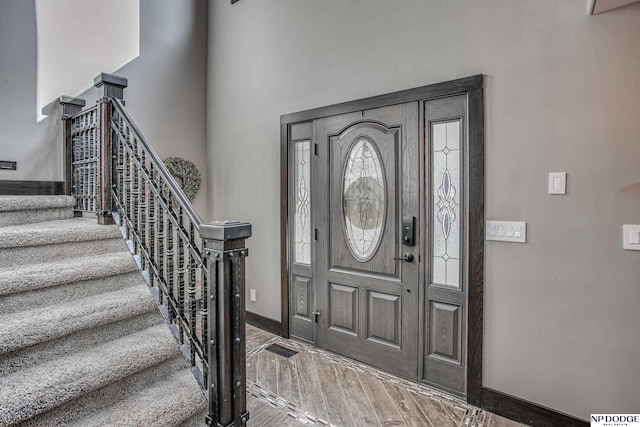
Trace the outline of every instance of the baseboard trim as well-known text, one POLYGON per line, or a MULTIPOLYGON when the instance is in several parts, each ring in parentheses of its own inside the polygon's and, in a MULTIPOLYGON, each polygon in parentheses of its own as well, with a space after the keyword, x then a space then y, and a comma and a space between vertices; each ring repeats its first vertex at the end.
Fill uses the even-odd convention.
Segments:
POLYGON ((63 183, 62 181, 29 181, 7 180, 0 180, 0 195, 60 195, 64 194, 63 183))
POLYGON ((247 311, 246 314, 246 321, 251 325, 256 327, 267 331, 279 336, 282 336, 282 323, 278 321, 247 311))
POLYGON ((482 387, 482 409, 513 420, 519 422, 532 426, 549 427, 582 427, 589 426, 588 422, 577 418, 554 410, 489 388, 482 387))

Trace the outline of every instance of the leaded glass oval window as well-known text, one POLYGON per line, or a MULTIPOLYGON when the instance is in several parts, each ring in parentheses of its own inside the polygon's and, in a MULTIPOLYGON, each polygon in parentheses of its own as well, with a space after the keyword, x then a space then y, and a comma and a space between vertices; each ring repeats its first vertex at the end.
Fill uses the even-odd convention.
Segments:
POLYGON ((347 243, 354 257, 361 262, 366 262, 374 256, 380 243, 384 227, 386 211, 386 184, 379 154, 373 143, 365 138, 360 138, 352 146, 346 158, 343 180, 343 200, 344 230, 347 243))

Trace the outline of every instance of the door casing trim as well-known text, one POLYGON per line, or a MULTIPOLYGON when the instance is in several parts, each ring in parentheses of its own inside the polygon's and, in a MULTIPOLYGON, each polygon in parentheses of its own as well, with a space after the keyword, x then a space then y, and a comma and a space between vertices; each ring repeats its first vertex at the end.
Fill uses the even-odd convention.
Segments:
POLYGON ((289 129, 291 125, 330 116, 416 101, 425 101, 437 98, 463 94, 467 94, 469 123, 468 135, 469 139, 469 185, 469 212, 474 212, 469 217, 468 267, 467 338, 467 402, 473 405, 480 406, 482 402, 482 378, 484 249, 484 122, 483 74, 454 80, 313 109, 284 115, 280 119, 281 156, 280 199, 281 295, 281 334, 285 339, 289 337, 289 211, 288 189, 289 183, 289 129))

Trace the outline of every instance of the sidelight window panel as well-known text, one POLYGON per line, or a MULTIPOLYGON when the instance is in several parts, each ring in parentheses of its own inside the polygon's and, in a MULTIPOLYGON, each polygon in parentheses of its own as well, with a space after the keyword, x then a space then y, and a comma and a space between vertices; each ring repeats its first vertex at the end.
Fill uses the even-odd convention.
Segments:
POLYGON ((294 171, 295 212, 294 243, 295 251, 294 258, 294 262, 302 264, 306 264, 310 265, 311 261, 311 210, 310 177, 311 173, 310 164, 310 140, 295 142, 294 159, 295 164, 294 171))
POLYGON ((462 164, 461 153, 461 141, 460 120, 445 122, 431 124, 431 145, 433 197, 432 238, 432 283, 460 287, 461 227, 461 174, 460 169, 462 164))

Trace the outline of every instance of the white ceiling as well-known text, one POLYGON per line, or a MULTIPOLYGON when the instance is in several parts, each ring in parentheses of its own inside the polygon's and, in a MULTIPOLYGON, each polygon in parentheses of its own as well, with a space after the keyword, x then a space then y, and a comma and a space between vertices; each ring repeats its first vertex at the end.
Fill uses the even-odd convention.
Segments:
POLYGON ((633 3, 639 2, 640 0, 587 0, 587 9, 588 13, 592 15, 601 13, 633 3))

